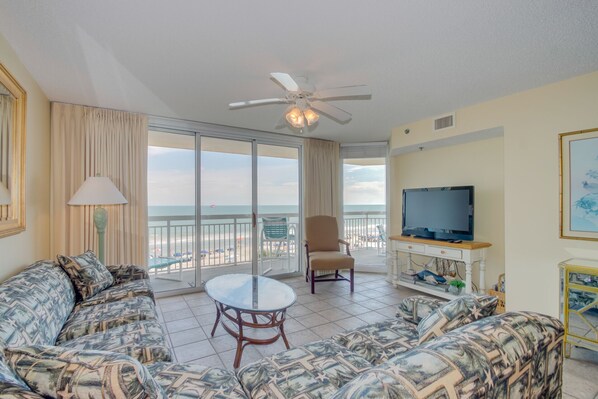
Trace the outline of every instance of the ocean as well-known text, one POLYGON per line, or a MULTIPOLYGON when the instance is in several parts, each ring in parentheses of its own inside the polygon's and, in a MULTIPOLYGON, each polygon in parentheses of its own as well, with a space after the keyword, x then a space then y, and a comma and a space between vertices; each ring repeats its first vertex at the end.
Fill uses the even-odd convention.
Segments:
MULTIPOLYGON (((221 215, 250 215, 252 208, 248 205, 211 205, 211 206, 201 206, 202 215, 206 216, 221 215)), ((148 212, 149 216, 190 216, 195 214, 195 206, 148 206, 148 212)), ((298 214, 298 207, 295 205, 266 205, 258 207, 259 214, 298 214)), ((367 205, 344 205, 344 212, 385 212, 385 205, 375 204, 369 204, 367 205)))

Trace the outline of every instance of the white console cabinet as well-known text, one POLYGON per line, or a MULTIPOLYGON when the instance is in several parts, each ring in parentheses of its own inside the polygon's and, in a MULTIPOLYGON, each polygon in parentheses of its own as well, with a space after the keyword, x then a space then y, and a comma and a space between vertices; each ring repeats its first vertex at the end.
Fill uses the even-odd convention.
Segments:
POLYGON ((399 285, 449 299, 455 298, 455 295, 435 288, 426 284, 416 284, 412 282, 402 280, 400 276, 402 271, 400 267, 399 254, 405 252, 408 256, 407 268, 412 268, 412 255, 420 255, 463 262, 465 265, 465 293, 472 293, 472 267, 476 262, 479 266, 479 283, 478 287, 481 292, 485 292, 485 269, 486 249, 492 245, 490 243, 482 242, 465 241, 460 243, 452 243, 427 239, 416 238, 407 236, 390 236, 390 245, 393 252, 392 281, 395 286, 399 285))

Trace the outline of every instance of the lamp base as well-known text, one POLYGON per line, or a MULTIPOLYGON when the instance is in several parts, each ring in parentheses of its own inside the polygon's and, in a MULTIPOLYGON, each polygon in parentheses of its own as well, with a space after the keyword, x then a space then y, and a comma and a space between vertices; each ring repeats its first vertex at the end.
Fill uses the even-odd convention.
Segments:
POLYGON ((104 252, 104 236, 108 218, 108 214, 106 209, 102 207, 96 207, 93 215, 94 223, 98 236, 98 258, 101 263, 105 265, 104 252))

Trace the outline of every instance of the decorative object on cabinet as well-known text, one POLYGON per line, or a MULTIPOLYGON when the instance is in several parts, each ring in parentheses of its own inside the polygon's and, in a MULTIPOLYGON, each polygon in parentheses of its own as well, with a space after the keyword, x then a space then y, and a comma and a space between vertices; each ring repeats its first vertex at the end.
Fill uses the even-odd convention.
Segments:
POLYGON ((560 164, 560 172, 561 176, 560 187, 560 237, 570 239, 598 240, 598 162, 596 158, 598 151, 598 128, 559 134, 560 164))
POLYGON ((570 259, 560 263, 560 315, 565 327, 565 354, 568 358, 571 353, 571 345, 598 351, 598 260, 578 259, 570 259))
POLYGON ((505 279, 505 273, 499 275, 498 282, 493 288, 488 290, 488 294, 494 296, 498 298, 498 305, 497 303, 496 313, 504 313, 506 310, 506 302, 505 279))
POLYGON ((25 134, 26 92, 4 66, 0 63, 0 185, 3 192, 3 199, 0 203, 0 237, 10 236, 25 230, 25 188, 24 184, 25 170, 25 134))
POLYGON ((455 243, 405 236, 390 236, 390 243, 393 253, 392 277, 394 286, 403 286, 447 299, 453 299, 458 296, 448 291, 448 284, 439 284, 435 286, 418 281, 416 276, 412 276, 410 271, 415 265, 411 255, 421 255, 433 258, 465 263, 465 294, 472 293, 474 284, 472 280, 472 273, 473 265, 477 263, 479 267, 479 292, 483 293, 485 289, 485 269, 486 251, 492 244, 484 242, 467 241, 455 243), (407 253, 408 261, 405 267, 399 267, 399 253, 407 253))

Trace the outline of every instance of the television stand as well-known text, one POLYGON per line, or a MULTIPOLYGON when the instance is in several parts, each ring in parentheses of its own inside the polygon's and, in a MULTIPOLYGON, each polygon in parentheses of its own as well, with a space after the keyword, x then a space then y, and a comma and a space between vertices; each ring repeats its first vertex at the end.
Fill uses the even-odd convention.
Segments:
POLYGON ((399 253, 406 253, 408 256, 408 268, 412 268, 412 255, 419 255, 463 262, 465 265, 465 293, 472 293, 472 269, 474 264, 478 262, 479 268, 479 292, 485 292, 485 272, 486 250, 492 244, 484 242, 466 241, 458 243, 450 243, 450 242, 396 235, 389 237, 391 249, 394 254, 391 275, 392 283, 396 286, 401 285, 412 289, 417 290, 448 299, 452 299, 456 297, 454 294, 436 289, 432 286, 424 284, 418 284, 401 279, 401 271, 399 265, 399 253))

